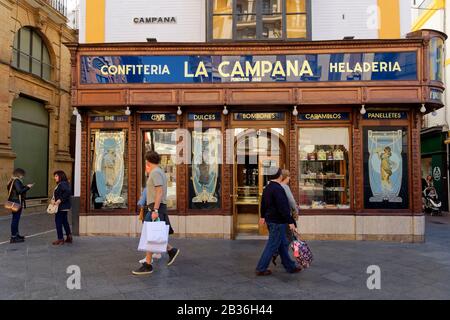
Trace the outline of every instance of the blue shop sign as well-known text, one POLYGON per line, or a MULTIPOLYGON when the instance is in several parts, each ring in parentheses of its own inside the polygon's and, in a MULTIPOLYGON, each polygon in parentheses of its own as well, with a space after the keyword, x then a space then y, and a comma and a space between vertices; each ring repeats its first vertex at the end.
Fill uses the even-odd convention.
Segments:
POLYGON ((177 120, 177 115, 173 113, 141 113, 140 115, 140 119, 141 121, 160 122, 176 122, 177 120))
POLYGON ((298 119, 302 121, 349 121, 350 119, 350 113, 348 112, 321 112, 319 113, 299 113, 298 115, 298 119))
POLYGON ((105 84, 118 83, 139 84, 148 83, 152 84, 177 83, 211 83, 252 82, 266 83, 350 81, 386 81, 417 80, 417 55, 415 51, 407 52, 349 53, 319 54, 277 55, 253 55, 231 56, 212 55, 196 56, 153 56, 149 55, 139 56, 81 56, 81 84, 105 84))
POLYGON ((237 121, 281 121, 285 119, 285 113, 281 112, 241 112, 237 113, 233 113, 233 119, 237 121))
POLYGON ((363 115, 363 119, 370 120, 403 120, 407 119, 407 112, 399 112, 401 111, 395 112, 390 112, 378 111, 380 112, 374 111, 368 111, 363 115))
POLYGON ((208 113, 201 113, 189 112, 188 115, 188 121, 221 121, 221 114, 220 112, 208 113))

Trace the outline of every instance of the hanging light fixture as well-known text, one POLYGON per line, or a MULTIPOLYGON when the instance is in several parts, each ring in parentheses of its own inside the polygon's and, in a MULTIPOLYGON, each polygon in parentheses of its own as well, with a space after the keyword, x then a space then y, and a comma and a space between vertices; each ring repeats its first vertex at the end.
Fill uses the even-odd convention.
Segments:
POLYGON ((365 106, 363 103, 360 110, 360 114, 364 115, 365 113, 366 115, 367 110, 366 112, 365 106))
POLYGON ((127 116, 131 115, 131 111, 129 107, 127 105, 127 107, 124 113, 125 113, 126 117, 127 116))
POLYGON ((292 115, 296 117, 298 114, 297 106, 296 104, 293 108, 292 115))
POLYGON ((177 115, 181 116, 183 112, 182 111, 180 106, 178 106, 177 113, 177 115))
POLYGON ((222 112, 224 115, 228 115, 229 111, 228 112, 227 108, 225 104, 222 112))
POLYGON ((420 107, 420 112, 425 113, 427 111, 425 105, 426 104, 422 104, 421 109, 420 107))

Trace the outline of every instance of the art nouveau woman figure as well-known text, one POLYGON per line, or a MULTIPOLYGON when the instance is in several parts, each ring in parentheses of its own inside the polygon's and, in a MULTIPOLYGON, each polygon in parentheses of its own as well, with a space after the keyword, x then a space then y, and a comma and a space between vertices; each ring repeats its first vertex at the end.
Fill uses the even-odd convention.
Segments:
POLYGON ((380 169, 381 179, 382 189, 389 191, 392 189, 391 179, 390 178, 392 175, 393 171, 392 169, 394 164, 390 159, 392 155, 391 148, 388 146, 386 146, 383 151, 383 153, 379 152, 379 156, 381 161, 380 169))

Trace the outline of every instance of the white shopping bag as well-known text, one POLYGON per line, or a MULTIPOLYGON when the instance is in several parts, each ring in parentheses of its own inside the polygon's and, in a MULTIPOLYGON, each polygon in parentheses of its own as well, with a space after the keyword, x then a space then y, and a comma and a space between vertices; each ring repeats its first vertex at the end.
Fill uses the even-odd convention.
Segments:
POLYGON ((166 231, 165 232, 167 235, 165 242, 159 243, 154 243, 148 242, 148 226, 159 222, 144 222, 142 229, 140 240, 138 247, 138 251, 157 253, 163 253, 167 252, 168 235, 169 231, 169 226, 164 224, 166 222, 162 222, 166 231))
POLYGON ((166 243, 167 245, 168 239, 168 225, 163 221, 158 221, 156 222, 148 222, 144 223, 144 227, 146 228, 147 242, 153 244, 159 244, 166 243))

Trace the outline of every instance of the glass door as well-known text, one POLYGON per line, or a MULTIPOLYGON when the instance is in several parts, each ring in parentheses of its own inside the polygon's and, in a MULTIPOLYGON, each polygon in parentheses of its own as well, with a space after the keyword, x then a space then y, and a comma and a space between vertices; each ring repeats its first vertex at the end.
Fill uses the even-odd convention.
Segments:
POLYGON ((236 233, 240 234, 267 235, 267 226, 259 226, 260 208, 260 203, 263 189, 268 181, 269 167, 282 167, 284 156, 284 144, 279 137, 285 132, 281 128, 267 129, 239 128, 234 129, 235 143, 234 184, 233 201, 234 229, 236 233))

